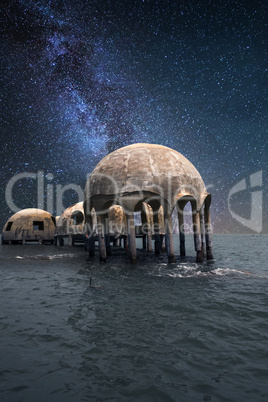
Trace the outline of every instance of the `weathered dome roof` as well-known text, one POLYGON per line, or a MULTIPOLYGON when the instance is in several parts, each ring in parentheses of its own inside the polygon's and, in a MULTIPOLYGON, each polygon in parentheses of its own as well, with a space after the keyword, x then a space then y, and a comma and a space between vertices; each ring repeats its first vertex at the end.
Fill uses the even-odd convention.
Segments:
POLYGON ((32 208, 28 208, 20 211, 11 216, 6 223, 3 229, 2 236, 2 241, 20 241, 49 240, 49 241, 54 239, 55 227, 55 219, 53 215, 46 211, 40 209, 32 208))
POLYGON ((194 198, 204 198, 206 193, 206 189, 202 178, 197 170, 190 161, 178 152, 165 146, 153 144, 141 143, 127 146, 119 149, 109 154, 102 159, 94 169, 91 174, 86 187, 86 198, 96 195, 104 195, 133 193, 140 190, 155 193, 163 196, 167 199, 173 200, 170 203, 176 202, 176 198, 180 198, 183 193, 187 194, 198 195, 194 198))
POLYGON ((60 216, 56 224, 60 226, 62 221, 68 219, 70 219, 73 213, 75 213, 78 211, 84 214, 83 201, 76 203, 65 209, 60 216))
POLYGON ((23 209, 19 211, 13 215, 7 220, 10 221, 14 221, 18 219, 21 219, 25 217, 31 217, 32 219, 37 218, 43 219, 46 218, 55 218, 48 212, 40 209, 34 208, 26 208, 28 209, 23 209))
POLYGON ((63 212, 57 220, 56 223, 57 230, 57 234, 67 234, 68 228, 68 226, 70 226, 74 224, 74 222, 72 222, 72 219, 79 217, 79 223, 82 224, 84 219, 84 214, 83 201, 72 205, 63 211, 63 212))

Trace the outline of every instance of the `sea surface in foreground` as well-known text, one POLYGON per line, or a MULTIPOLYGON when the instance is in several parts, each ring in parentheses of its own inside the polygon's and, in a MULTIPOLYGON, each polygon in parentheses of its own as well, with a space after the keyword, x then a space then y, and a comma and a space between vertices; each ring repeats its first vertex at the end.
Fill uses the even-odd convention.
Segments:
MULTIPOLYGON (((184 259, 179 258, 175 264, 168 264, 164 254, 158 258, 139 251, 137 266, 132 266, 124 251, 115 250, 106 264, 100 264, 97 257, 88 259, 83 247, 59 248, 50 245, 0 246, 0 282, 1 300, 0 321, 1 347, 0 370, 0 401, 30 401, 40 402, 79 401, 264 401, 268 401, 268 265, 267 261, 268 235, 214 235, 213 242, 215 260, 201 264, 195 264, 192 238, 187 235, 187 249, 190 256, 184 259)), ((178 254, 178 239, 175 237, 176 249, 178 254)))

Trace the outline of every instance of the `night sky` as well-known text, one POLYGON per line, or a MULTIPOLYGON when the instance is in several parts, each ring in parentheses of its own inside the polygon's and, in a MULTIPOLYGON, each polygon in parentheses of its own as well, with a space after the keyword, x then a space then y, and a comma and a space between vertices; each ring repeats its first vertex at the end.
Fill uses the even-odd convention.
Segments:
MULTIPOLYGON (((144 142, 162 144, 179 151, 195 165, 212 195, 212 220, 214 233, 254 233, 231 216, 228 207, 228 194, 232 187, 244 178, 248 186, 250 175, 262 171, 263 186, 258 188, 263 194, 263 232, 267 233, 267 139, 265 128, 265 48, 264 33, 265 1, 208 0, 162 1, 152 0, 114 1, 90 0, 4 1, 1 14, 1 173, 0 207, 1 211, 1 228, 12 213, 5 199, 5 189, 10 179, 19 173, 43 171, 45 175, 50 173, 50 179, 45 177, 45 186, 50 183, 55 194, 55 186, 74 183, 84 188, 87 175, 106 154, 120 147, 137 142, 144 142)), ((16 182, 13 191, 14 202, 19 208, 37 207, 37 181, 29 178, 16 182)), ((242 190, 231 198, 231 208, 237 214, 249 220, 251 208, 251 195, 249 190, 242 190)), ((64 207, 78 201, 76 194, 70 190, 64 193, 64 207)), ((43 207, 47 207, 46 189, 43 207)))

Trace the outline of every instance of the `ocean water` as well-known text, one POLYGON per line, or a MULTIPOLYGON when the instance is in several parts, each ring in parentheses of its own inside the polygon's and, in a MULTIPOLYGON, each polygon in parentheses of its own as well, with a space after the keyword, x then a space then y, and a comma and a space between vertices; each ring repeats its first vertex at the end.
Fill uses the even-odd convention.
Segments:
MULTIPOLYGON (((165 253, 158 258, 142 251, 138 252, 138 262, 136 266, 131 265, 124 251, 115 250, 106 264, 99 263, 97 256, 89 260, 82 246, 57 248, 51 245, 0 245, 0 283, 1 299, 0 322, 0 400, 9 402, 30 401, 40 402, 81 401, 268 401, 268 254, 268 235, 213 235, 213 247, 215 260, 199 264, 195 263, 192 238, 187 236, 187 250, 189 257, 177 260, 176 264, 168 264, 165 253)), ((175 235, 176 250, 178 254, 178 239, 175 235)))

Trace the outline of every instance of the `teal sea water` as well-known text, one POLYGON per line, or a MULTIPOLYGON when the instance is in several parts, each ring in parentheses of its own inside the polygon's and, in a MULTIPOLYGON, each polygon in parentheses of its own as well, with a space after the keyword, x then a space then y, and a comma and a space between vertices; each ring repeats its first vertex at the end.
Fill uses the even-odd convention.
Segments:
MULTIPOLYGON (((220 401, 268 401, 268 235, 213 235, 214 260, 200 264, 195 263, 192 238, 187 235, 187 258, 177 260, 177 264, 168 264, 165 253, 158 258, 139 251, 137 266, 132 266, 124 251, 116 249, 106 264, 100 264, 97 256, 89 260, 83 247, 60 248, 50 245, 0 245, 0 286, 1 298, 0 321, 0 400, 9 402, 28 401, 42 402, 75 401, 220 401)), ((178 253, 178 239, 175 235, 176 252, 178 253)))

